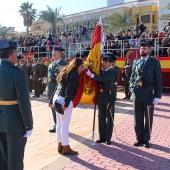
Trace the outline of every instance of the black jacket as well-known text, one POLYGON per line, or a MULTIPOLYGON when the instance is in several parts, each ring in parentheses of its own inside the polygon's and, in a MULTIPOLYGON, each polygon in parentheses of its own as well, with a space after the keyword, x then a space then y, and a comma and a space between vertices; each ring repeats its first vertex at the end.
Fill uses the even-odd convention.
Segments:
POLYGON ((78 70, 71 70, 67 77, 68 78, 64 77, 64 80, 62 84, 58 84, 58 87, 56 88, 50 101, 51 104, 52 102, 52 100, 55 93, 56 93, 61 96, 65 98, 65 102, 64 106, 67 107, 69 106, 71 100, 72 102, 74 98, 75 97, 79 86, 79 82, 78 77, 79 79, 79 75, 77 71, 78 70))

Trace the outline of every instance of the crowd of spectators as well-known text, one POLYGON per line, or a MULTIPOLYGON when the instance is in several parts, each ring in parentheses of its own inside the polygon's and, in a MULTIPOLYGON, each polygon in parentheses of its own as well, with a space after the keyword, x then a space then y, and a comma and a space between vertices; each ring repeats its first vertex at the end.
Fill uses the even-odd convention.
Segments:
POLYGON ((151 54, 154 56, 170 56, 169 52, 170 42, 170 22, 164 27, 164 31, 160 32, 156 31, 148 31, 145 25, 142 22, 140 25, 138 24, 135 25, 133 30, 128 29, 126 30, 119 31, 117 35, 115 36, 110 33, 105 36, 104 52, 108 52, 108 51, 113 53, 118 57, 125 57, 129 49, 138 49, 139 47, 140 41, 146 40, 150 40, 150 41, 152 45, 152 50, 151 54))
MULTIPOLYGON (((78 30, 74 30, 69 33, 63 32, 58 35, 50 34, 46 37, 43 35, 31 35, 33 34, 22 36, 4 37, 0 37, 0 39, 6 38, 11 41, 16 41, 18 45, 20 53, 20 58, 25 53, 34 53, 35 58, 41 57, 52 58, 52 49, 54 45, 62 47, 66 52, 70 43, 81 43, 80 48, 76 51, 75 56, 79 56, 83 58, 88 56, 90 49, 90 43, 85 46, 85 42, 90 42, 93 34, 84 26, 78 26, 78 30)), ((107 34, 105 37, 104 49, 103 52, 110 52, 114 53, 118 57, 125 57, 129 49, 139 49, 139 42, 145 39, 149 39, 152 43, 153 48, 152 53, 153 56, 170 56, 170 21, 164 28, 163 32, 153 31, 149 31, 143 23, 135 25, 133 30, 128 29, 120 31, 115 36, 111 33, 107 34)))

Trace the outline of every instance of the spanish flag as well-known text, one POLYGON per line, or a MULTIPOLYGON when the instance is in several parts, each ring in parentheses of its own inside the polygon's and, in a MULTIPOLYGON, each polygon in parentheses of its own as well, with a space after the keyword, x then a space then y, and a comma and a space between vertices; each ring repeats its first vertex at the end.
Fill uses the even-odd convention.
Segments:
MULTIPOLYGON (((91 49, 89 54, 85 62, 85 67, 90 69, 93 73, 98 74, 100 74, 101 62, 101 47, 103 39, 103 24, 100 17, 100 19, 99 22, 97 24, 93 33, 92 40, 91 49)), ((86 71, 88 70, 84 70, 80 76, 79 79, 79 88, 77 92, 77 94, 73 102, 73 106, 76 107, 78 103, 85 104, 94 104, 95 102, 95 96, 98 90, 98 86, 96 82, 88 76, 86 75, 86 71)))

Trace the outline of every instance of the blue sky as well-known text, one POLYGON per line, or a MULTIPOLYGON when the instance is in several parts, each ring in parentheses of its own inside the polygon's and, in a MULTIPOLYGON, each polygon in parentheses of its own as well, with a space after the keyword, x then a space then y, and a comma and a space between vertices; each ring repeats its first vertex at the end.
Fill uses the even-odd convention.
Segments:
MULTIPOLYGON (((21 3, 25 2, 29 1, 27 2, 33 3, 33 6, 31 6, 39 11, 48 9, 46 7, 47 5, 55 9, 57 7, 62 7, 61 11, 60 13, 66 15, 94 9, 107 6, 107 0, 24 0, 4 0, 2 4, 1 2, 0 17, 0 24, 3 26, 8 26, 6 27, 13 26, 14 26, 16 31, 25 31, 26 28, 23 26, 23 22, 22 18, 18 13, 21 3)), ((124 0, 127 1, 133 1, 131 0, 124 0)))

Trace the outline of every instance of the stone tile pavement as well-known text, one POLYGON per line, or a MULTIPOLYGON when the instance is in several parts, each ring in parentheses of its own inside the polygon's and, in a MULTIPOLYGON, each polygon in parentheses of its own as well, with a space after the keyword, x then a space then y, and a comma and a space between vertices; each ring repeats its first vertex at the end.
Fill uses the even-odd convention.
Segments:
MULTIPOLYGON (((123 100, 124 94, 121 88, 118 92, 118 99, 116 103, 115 130, 112 139, 112 145, 98 144, 92 145, 91 139, 92 133, 93 111, 93 106, 81 105, 74 109, 70 126, 70 143, 71 147, 78 151, 80 155, 74 156, 63 156, 57 153, 57 145, 55 141, 55 134, 48 133, 48 130, 53 126, 52 115, 47 105, 46 94, 40 99, 31 99, 34 121, 34 130, 32 136, 28 140, 25 155, 25 170, 36 170, 40 169, 47 170, 61 170, 59 169, 67 170, 71 169, 80 170, 88 169, 97 170, 111 169, 112 170, 117 169, 121 170, 126 169, 130 170, 137 169, 143 170, 155 169, 166 170, 170 169, 170 93, 164 93, 162 98, 160 104, 156 105, 154 119, 152 137, 152 147, 149 149, 142 147, 137 148, 132 146, 135 139, 135 135, 134 131, 132 101, 130 100, 123 100)), ((98 139, 98 131, 97 116, 96 114, 95 139, 98 139)))

